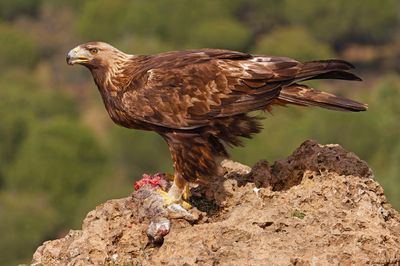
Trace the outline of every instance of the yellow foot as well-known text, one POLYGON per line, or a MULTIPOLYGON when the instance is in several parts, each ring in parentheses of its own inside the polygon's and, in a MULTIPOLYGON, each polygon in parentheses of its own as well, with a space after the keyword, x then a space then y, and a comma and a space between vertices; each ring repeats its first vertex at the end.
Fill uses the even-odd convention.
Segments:
POLYGON ((157 189, 157 191, 163 198, 163 205, 165 206, 169 206, 174 204, 178 204, 182 206, 184 209, 188 210, 192 208, 192 206, 188 202, 184 200, 179 198, 177 199, 170 196, 169 193, 161 189, 157 189))

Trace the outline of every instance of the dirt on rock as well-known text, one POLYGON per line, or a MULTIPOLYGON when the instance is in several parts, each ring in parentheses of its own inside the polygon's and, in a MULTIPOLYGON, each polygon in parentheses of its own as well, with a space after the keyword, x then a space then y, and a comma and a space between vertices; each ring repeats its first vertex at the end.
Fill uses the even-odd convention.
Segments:
POLYGON ((71 230, 64 238, 45 242, 33 255, 32 265, 367 265, 400 265, 400 215, 386 200, 383 189, 373 178, 373 173, 366 163, 338 145, 321 145, 313 141, 306 141, 289 157, 270 166, 267 161, 260 161, 252 168, 230 161, 223 161, 222 165, 226 171, 225 177, 207 188, 193 188, 193 205, 198 206, 186 214, 173 216, 151 198, 152 192, 140 189, 128 197, 105 202, 89 213, 83 222, 82 230, 71 230), (152 225, 161 223, 164 227, 161 231, 160 241, 152 242, 148 235, 152 225))

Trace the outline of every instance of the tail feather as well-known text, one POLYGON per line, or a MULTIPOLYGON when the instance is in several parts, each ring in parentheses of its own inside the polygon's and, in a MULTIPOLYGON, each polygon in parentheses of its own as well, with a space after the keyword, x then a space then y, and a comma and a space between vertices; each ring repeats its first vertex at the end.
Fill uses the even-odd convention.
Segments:
POLYGON ((365 104, 341 97, 328 93, 319 91, 308 87, 304 85, 294 84, 287 87, 282 88, 278 99, 286 103, 297 105, 306 106, 315 106, 333 110, 344 111, 358 112, 367 110, 368 106, 365 104))

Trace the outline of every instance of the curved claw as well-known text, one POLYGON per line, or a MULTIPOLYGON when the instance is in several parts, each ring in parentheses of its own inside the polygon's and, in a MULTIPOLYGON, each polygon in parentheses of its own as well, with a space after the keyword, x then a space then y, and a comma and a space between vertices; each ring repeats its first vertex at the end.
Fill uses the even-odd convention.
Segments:
POLYGON ((157 191, 163 198, 163 204, 165 207, 168 206, 175 204, 177 204, 181 205, 184 209, 188 210, 192 208, 192 206, 185 200, 184 200, 180 197, 172 197, 169 192, 165 192, 165 191, 161 189, 157 189, 157 191))

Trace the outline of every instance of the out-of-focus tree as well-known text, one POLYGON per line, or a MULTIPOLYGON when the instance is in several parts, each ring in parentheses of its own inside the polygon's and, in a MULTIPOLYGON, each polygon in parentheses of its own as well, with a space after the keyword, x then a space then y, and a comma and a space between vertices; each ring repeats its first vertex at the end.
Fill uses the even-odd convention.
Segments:
POLYGON ((375 0, 353 1, 340 0, 332 1, 321 1, 315 0, 309 1, 305 4, 295 0, 285 0, 285 6, 284 11, 289 22, 295 25, 302 25, 310 29, 317 38, 333 43, 336 47, 342 46, 346 43, 352 42, 371 43, 381 43, 393 39, 398 25, 398 14, 400 7, 400 2, 396 0, 385 0, 379 1, 375 0))
POLYGON ((242 24, 232 19, 220 19, 216 20, 209 20, 200 24, 194 29, 192 31, 190 39, 192 44, 191 47, 208 48, 233 49, 231 50, 244 50, 247 46, 249 42, 251 34, 250 30, 242 24))
POLYGON ((267 1, 263 0, 242 0, 238 6, 239 8, 234 12, 240 19, 240 20, 251 28, 253 32, 255 37, 270 32, 273 28, 281 25, 285 25, 286 20, 285 15, 282 11, 285 7, 285 1, 279 0, 271 0, 267 1))
POLYGON ((14 1, 1 0, 0 3, 0 18, 2 18, 6 20, 10 20, 15 18, 19 16, 36 16, 40 7, 41 0, 12 0, 14 1))
POLYGON ((39 53, 38 48, 35 42, 29 35, 22 31, 11 25, 5 24, 0 23, 0 49, 1 53, 0 60, 0 69, 7 69, 16 66, 26 68, 32 68, 37 62, 39 58, 39 53))
POLYGON ((400 125, 398 122, 400 115, 400 110, 398 100, 400 97, 400 78, 397 76, 389 76, 382 80, 375 90, 371 94, 371 104, 370 111, 375 119, 370 121, 371 127, 378 128, 378 132, 374 132, 364 131, 364 138, 368 138, 376 144, 376 148, 368 151, 369 157, 367 160, 376 170, 377 179, 381 182, 385 189, 385 193, 389 198, 396 208, 400 209, 400 195, 398 189, 400 181, 399 177, 400 147, 400 125))
POLYGON ((1 239, 0 244, 0 265, 17 265, 23 262, 30 262, 34 247, 55 233, 55 227, 58 223, 60 216, 53 206, 51 206, 47 200, 45 193, 24 193, 20 191, 14 191, 10 190, 6 192, 0 192, 0 215, 1 219, 0 228, 1 239))
POLYGON ((81 0, 67 0, 69 1, 61 0, 40 0, 41 4, 41 8, 50 6, 59 8, 59 12, 63 10, 60 9, 69 8, 70 8, 77 12, 79 12, 80 11, 83 4, 81 0))
POLYGON ((119 0, 112 0, 98 1, 86 1, 81 5, 83 5, 81 13, 76 23, 77 30, 80 32, 84 42, 94 40, 107 41, 109 42, 122 36, 120 35, 126 34, 130 30, 125 22, 125 17, 128 12, 134 12, 131 8, 130 2, 119 0))
POLYGON ((172 168, 172 163, 167 145, 163 139, 154 133, 150 132, 135 131, 118 127, 114 127, 111 131, 110 142, 112 156, 115 160, 115 164, 118 165, 119 170, 125 172, 133 180, 139 179, 143 173, 166 172, 171 172, 172 168))
POLYGON ((258 41, 254 52, 260 54, 265 54, 285 56, 291 57, 300 60, 313 60, 316 58, 328 58, 333 57, 333 53, 328 45, 315 39, 305 28, 297 27, 287 27, 285 28, 278 28, 263 37, 258 41))
POLYGON ((115 42, 115 43, 121 50, 139 55, 159 53, 165 51, 175 50, 175 46, 173 44, 163 41, 155 36, 130 35, 132 36, 126 36, 122 38, 115 42))
POLYGON ((56 116, 72 117, 77 115, 76 103, 69 97, 67 97, 61 93, 57 93, 44 90, 37 89, 34 80, 26 81, 27 75, 9 75, 11 76, 2 75, 0 78, 0 99, 0 111, 2 118, 2 122, 0 125, 0 156, 0 185, 4 180, 5 172, 15 159, 22 143, 30 133, 32 125, 56 116), (17 81, 10 81, 17 78, 20 79, 17 81))
POLYGON ((81 198, 89 189, 105 169, 105 154, 92 135, 89 131, 81 126, 77 122, 63 118, 53 118, 47 122, 43 122, 34 126, 29 135, 20 147, 17 158, 10 168, 6 176, 6 187, 18 191, 38 192, 45 191, 54 207, 55 205, 65 216, 64 224, 68 222, 68 217, 73 217, 75 207, 79 202, 81 198))
POLYGON ((138 36, 152 36, 158 38, 163 41, 173 43, 177 49, 185 46, 185 44, 193 41, 192 33, 203 23, 208 22, 212 17, 216 20, 221 20, 226 25, 225 30, 230 31, 230 26, 239 27, 237 22, 231 22, 233 13, 238 7, 240 1, 220 1, 208 1, 194 0, 190 2, 179 0, 164 1, 160 0, 148 1, 132 1, 128 2, 120 0, 113 1, 108 0, 104 1, 89 1, 84 4, 82 12, 77 23, 77 27, 82 36, 89 39, 110 40, 116 40, 134 35, 138 36))
MULTIPOLYGON (((78 108, 76 100, 62 92, 37 88, 38 84, 35 77, 22 71, 8 71, 3 72, 0 79, 0 112, 3 120, 0 126, 0 215, 2 219, 0 230, 2 237, 0 241, 0 265, 13 265, 25 258, 29 259, 37 245, 47 238, 52 237, 63 227, 75 221, 77 216, 81 219, 86 210, 76 207, 82 202, 87 202, 86 195, 98 178, 102 178, 103 172, 107 168, 105 152, 99 144, 91 131, 82 126, 78 119, 78 108)), ((94 201, 97 196, 92 194, 94 201)))
MULTIPOLYGON (((155 21, 156 34, 161 37, 162 40, 174 43, 177 48, 183 48, 188 41, 192 41, 192 33, 203 23, 212 20, 220 20, 232 18, 233 13, 236 9, 240 1, 236 0, 229 1, 225 0, 212 1, 194 0, 189 2, 182 0, 174 0, 168 1, 158 0, 156 1, 152 1, 152 8, 147 9, 147 14, 155 10, 152 17, 157 16, 153 21, 155 21)), ((135 28, 142 28, 146 23, 137 24, 135 28)), ((211 28, 208 30, 212 31, 214 29, 211 28)), ((227 27, 226 30, 230 30, 227 27)))

